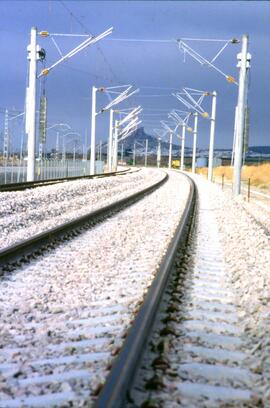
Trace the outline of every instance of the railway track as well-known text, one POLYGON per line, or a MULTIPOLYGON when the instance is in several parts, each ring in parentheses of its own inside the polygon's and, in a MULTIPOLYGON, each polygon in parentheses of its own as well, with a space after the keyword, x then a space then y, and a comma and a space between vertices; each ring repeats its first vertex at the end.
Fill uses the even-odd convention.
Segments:
POLYGON ((35 235, 20 242, 0 250, 0 274, 4 272, 13 270, 22 263, 28 262, 31 258, 41 254, 45 251, 52 248, 60 242, 64 241, 103 220, 117 212, 122 210, 125 206, 129 206, 146 195, 150 193, 167 181, 168 175, 165 173, 163 178, 159 181, 140 191, 130 195, 127 197, 70 221, 61 224, 55 227, 35 235))
POLYGON ((116 362, 96 403, 94 408, 109 407, 141 407, 145 408, 172 407, 251 407, 262 406, 262 399, 255 387, 260 381, 260 375, 251 370, 246 362, 250 356, 244 334, 241 328, 232 292, 228 285, 222 249, 214 213, 215 208, 208 201, 207 195, 200 194, 197 206, 197 214, 190 223, 190 231, 184 248, 183 243, 171 255, 174 262, 170 265, 163 265, 160 275, 169 275, 166 287, 157 294, 149 293, 151 300, 146 311, 142 309, 135 322, 138 327, 133 326, 121 353, 116 362), (150 308, 153 313, 144 329, 140 328, 151 313, 150 308), (159 297, 159 306, 153 301, 153 297, 159 297))
MULTIPOLYGON (((30 266, 21 267, 14 278, 4 280, 5 291, 1 293, 2 302, 10 309, 4 317, 5 328, 0 346, 0 408, 27 407, 139 407, 205 407, 260 406, 260 398, 254 391, 254 385, 260 378, 245 366, 246 350, 231 292, 226 282, 226 269, 219 240, 213 208, 208 203, 207 197, 199 193, 199 200, 194 183, 189 180, 186 195, 181 193, 188 204, 182 212, 181 222, 173 233, 166 233, 169 244, 164 252, 164 246, 157 271, 149 273, 149 267, 143 266, 142 248, 138 245, 145 233, 141 231, 140 238, 129 245, 129 253, 120 243, 121 234, 110 236, 110 227, 114 232, 116 225, 121 232, 133 210, 133 221, 139 216, 134 207, 141 205, 139 201, 127 211, 122 212, 108 220, 108 239, 118 248, 117 255, 109 259, 110 267, 103 277, 102 254, 95 253, 85 266, 86 258, 104 241, 104 230, 96 228, 53 250, 53 258, 32 260, 30 266), (66 291, 59 299, 48 282, 44 292, 29 296, 30 304, 23 289, 26 285, 32 293, 45 283, 43 274, 49 282, 63 262, 63 269, 57 278, 66 291), (20 303, 15 297, 18 290, 27 305, 25 311, 20 311, 20 319, 14 318, 20 303), (89 277, 88 265, 94 262, 100 267, 98 277, 89 277), (84 283, 90 279, 91 292, 85 292, 84 283), (80 255, 80 259, 73 259, 77 250, 80 255), (74 270, 72 280, 68 273, 69 269, 74 270), (115 285, 110 286, 112 277, 116 279, 115 285), (96 284, 97 280, 102 289, 97 291, 96 284), (17 289, 13 294, 13 282, 17 289), (45 272, 39 273, 41 267, 45 272)), ((153 253, 145 256, 150 261, 160 240, 153 231, 161 215, 167 215, 167 224, 172 211, 168 209, 152 215, 151 242, 155 249, 153 253)), ((166 204, 176 199, 176 188, 165 183, 163 189, 168 188, 167 196, 163 199, 166 204)), ((184 177, 176 174, 170 174, 171 178, 184 177)), ((151 195, 142 201, 151 199, 151 195)))
POLYGON ((103 206, 108 205, 142 189, 154 183, 162 178, 162 173, 146 169, 138 171, 126 173, 126 175, 90 180, 77 180, 70 183, 61 183, 34 189, 16 192, 4 193, 0 193, 0 223, 2 227, 0 233, 0 249, 24 240, 44 231, 66 222, 87 214, 103 206))
POLYGON ((179 209, 172 211, 175 206, 170 202, 169 197, 175 202, 188 193, 188 183, 182 179, 183 189, 179 192, 170 178, 163 186, 124 210, 110 217, 104 222, 49 251, 45 251, 35 259, 31 256, 28 263, 20 263, 12 274, 5 274, 0 281, 1 315, 0 366, 0 408, 14 407, 87 406, 91 405, 111 367, 112 360, 118 354, 130 325, 155 274, 156 260, 157 253, 162 253, 164 245, 156 233, 149 241, 146 236, 147 226, 153 231, 165 210, 174 219, 168 230, 163 226, 164 236, 169 243, 171 230, 179 215, 179 209), (110 245, 110 259, 106 260, 98 250, 104 251, 110 245), (147 214, 150 203, 155 204, 155 214, 151 207, 147 214), (143 263, 141 257, 143 247, 146 252, 143 263), (140 239, 134 236, 134 232, 139 229, 140 239), (146 221, 138 221, 138 213, 146 221), (136 220, 138 224, 132 230, 131 226, 136 220), (162 206, 156 206, 157 198, 162 206), (116 228, 120 230, 122 234, 116 234, 116 228), (124 226, 126 230, 123 237, 124 226))
MULTIPOLYGON (((89 179, 102 178, 114 176, 119 175, 124 175, 130 172, 130 168, 128 168, 123 170, 115 172, 97 174, 93 175, 76 176, 70 177, 66 177, 58 178, 43 180, 38 180, 25 182, 5 184, 0 184, 0 192, 22 191, 23 190, 30 189, 38 187, 47 186, 60 183, 82 179, 89 179)), ((139 171, 140 169, 134 170, 139 171)))

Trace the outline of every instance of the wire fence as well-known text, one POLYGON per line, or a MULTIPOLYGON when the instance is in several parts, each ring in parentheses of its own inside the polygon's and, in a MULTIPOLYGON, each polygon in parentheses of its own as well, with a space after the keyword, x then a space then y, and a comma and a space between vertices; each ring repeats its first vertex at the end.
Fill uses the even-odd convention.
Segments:
MULTIPOLYGON (((36 160, 35 173, 35 180, 43 180, 54 179, 77 176, 90 175, 90 160, 74 160, 70 159, 66 160, 50 159, 44 159, 42 160, 36 160)), ((27 160, 16 161, 12 159, 8 163, 4 163, 0 168, 0 184, 5 184, 23 182, 27 181, 27 160)), ((95 171, 98 175, 104 172, 104 161, 95 161, 95 171)))
MULTIPOLYGON (((266 200, 270 202, 270 191, 269 193, 261 191, 260 190, 255 188, 252 184, 252 178, 248 178, 244 179, 241 179, 241 192, 242 196, 246 198, 248 202, 253 198, 255 199, 259 199, 266 200)), ((223 190, 228 189, 226 190, 231 190, 233 194, 233 182, 230 180, 226 179, 224 174, 220 176, 214 176, 213 178, 213 182, 220 185, 221 189, 223 190)))

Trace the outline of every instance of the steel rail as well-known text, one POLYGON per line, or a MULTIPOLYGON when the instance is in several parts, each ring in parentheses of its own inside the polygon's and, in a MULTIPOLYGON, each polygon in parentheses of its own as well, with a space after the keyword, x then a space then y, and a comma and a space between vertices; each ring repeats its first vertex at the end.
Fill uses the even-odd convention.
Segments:
POLYGON ((150 334, 158 309, 170 275, 179 246, 184 244, 190 230, 196 207, 196 199, 197 195, 195 183, 191 178, 185 175, 188 179, 190 184, 190 191, 186 207, 166 253, 163 258, 156 276, 137 315, 120 352, 94 406, 96 408, 117 408, 124 407, 124 403, 128 398, 128 393, 137 370, 148 338, 150 334))
POLYGON ((119 211, 124 207, 132 204, 140 199, 147 194, 149 194, 167 181, 169 176, 165 173, 164 177, 159 181, 144 189, 118 201, 84 215, 43 232, 1 250, 0 251, 0 267, 3 270, 10 270, 10 263, 12 267, 20 262, 28 261, 27 257, 40 254, 40 251, 46 250, 48 246, 53 245, 58 241, 65 238, 71 234, 76 235, 78 234, 78 230, 82 228, 86 228, 87 224, 91 224, 99 222, 110 215, 119 211))
POLYGON ((130 168, 127 169, 115 172, 105 173, 101 173, 93 175, 76 176, 51 179, 43 180, 38 180, 19 183, 0 184, 0 192, 4 192, 24 190, 26 189, 44 186, 56 184, 68 181, 72 181, 80 179, 84 179, 103 178, 107 177, 127 174, 130 170, 130 168))

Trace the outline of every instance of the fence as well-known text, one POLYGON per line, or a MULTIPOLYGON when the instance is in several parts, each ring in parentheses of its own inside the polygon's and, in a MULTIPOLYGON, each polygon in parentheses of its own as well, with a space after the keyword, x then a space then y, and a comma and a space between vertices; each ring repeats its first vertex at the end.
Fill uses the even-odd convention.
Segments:
MULTIPOLYGON (((255 198, 260 198, 266 200, 270 200, 270 194, 263 193, 262 191, 259 191, 252 186, 252 180, 253 179, 250 178, 246 179, 241 179, 241 193, 245 198, 246 196, 248 203, 252 197, 255 198)), ((226 188, 231 190, 232 192, 233 190, 233 182, 229 180, 225 180, 225 176, 224 174, 222 175, 213 177, 213 182, 221 185, 222 191, 226 188)))
MULTIPOLYGON (((76 160, 71 160, 44 159, 42 160, 36 160, 35 173, 35 180, 41 180, 62 178, 67 177, 88 175, 90 171, 90 161, 76 160)), ((23 182, 27 179, 27 160, 15 161, 12 160, 0 167, 0 184, 23 182)), ((104 173, 104 162, 100 161, 96 161, 95 164, 96 173, 104 173)))

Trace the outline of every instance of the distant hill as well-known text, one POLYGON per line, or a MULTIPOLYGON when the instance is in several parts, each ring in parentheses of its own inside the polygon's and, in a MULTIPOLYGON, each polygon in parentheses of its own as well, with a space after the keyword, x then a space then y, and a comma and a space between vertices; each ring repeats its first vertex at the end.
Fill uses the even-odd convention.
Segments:
MULTIPOLYGON (((136 140, 136 155, 143 155, 145 151, 145 140, 148 139, 148 154, 156 155, 157 151, 158 140, 157 137, 150 135, 145 132, 144 127, 140 127, 134 132, 125 139, 123 141, 125 153, 127 155, 131 155, 133 151, 134 143, 136 140)), ((270 146, 250 146, 248 150, 247 155, 248 156, 254 157, 262 155, 270 155, 270 146)), ((219 157, 231 157, 232 148, 215 148, 215 155, 219 157)), ((169 149, 169 142, 161 140, 161 147, 162 155, 168 155, 169 149)), ((208 148, 201 149, 198 145, 197 153, 198 155, 208 157, 208 148)), ((174 156, 178 156, 180 152, 180 146, 172 143, 172 152, 174 156)), ((192 148, 185 147, 185 155, 189 156, 192 155, 192 148)), ((119 151, 121 150, 121 146, 122 142, 119 142, 119 151)), ((168 140, 168 137, 165 138, 168 140)))
POLYGON ((250 146, 248 150, 248 153, 267 154, 270 154, 270 146, 250 146))
MULTIPOLYGON (((133 151, 134 143, 136 140, 136 150, 137 154, 144 153, 145 149, 145 140, 148 139, 148 153, 156 154, 157 150, 158 141, 157 137, 150 135, 145 132, 143 127, 139 127, 135 132, 130 135, 123 141, 125 151, 129 150, 133 151)), ((164 155, 169 151, 169 143, 165 141, 161 141, 161 148, 164 155)), ((172 143, 172 151, 179 154, 180 146, 172 143)), ((120 142, 120 146, 121 144, 122 142, 120 142)), ((186 150, 190 150, 189 148, 186 150)))

